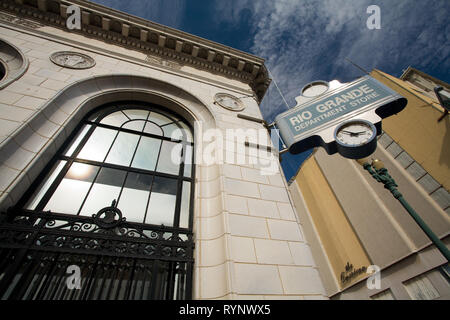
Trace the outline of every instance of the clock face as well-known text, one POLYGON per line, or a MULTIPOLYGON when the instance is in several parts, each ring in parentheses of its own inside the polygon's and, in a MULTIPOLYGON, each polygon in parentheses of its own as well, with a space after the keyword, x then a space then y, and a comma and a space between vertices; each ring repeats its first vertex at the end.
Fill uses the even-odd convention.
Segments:
POLYGON ((336 141, 341 144, 349 146, 360 146, 369 143, 376 135, 376 129, 370 123, 362 122, 364 121, 354 120, 346 123, 339 127, 336 133, 336 141))
POLYGON ((369 121, 358 119, 354 119, 343 123, 342 123, 336 127, 334 136, 337 150, 343 157, 351 159, 358 159, 366 157, 373 153, 376 149, 377 145, 377 128, 369 121))
POLYGON ((320 95, 328 91, 329 87, 328 83, 327 83, 323 81, 316 81, 306 85, 302 90, 302 95, 306 97, 315 97, 320 95))
POLYGON ((215 102, 221 106, 229 110, 236 111, 242 111, 245 107, 241 100, 240 99, 229 94, 223 93, 219 93, 215 95, 215 102))

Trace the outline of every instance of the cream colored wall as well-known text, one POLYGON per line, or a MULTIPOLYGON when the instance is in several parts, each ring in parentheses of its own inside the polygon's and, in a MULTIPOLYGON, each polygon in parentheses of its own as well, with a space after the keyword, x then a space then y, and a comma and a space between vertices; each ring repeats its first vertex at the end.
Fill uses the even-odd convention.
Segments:
MULTIPOLYGON (((347 290, 333 296, 332 299, 341 300, 355 300, 370 299, 375 295, 389 289, 396 300, 411 300, 411 295, 407 292, 405 284, 408 280, 414 279, 415 277, 425 275, 439 294, 438 300, 450 300, 450 286, 448 282, 440 272, 435 269, 445 263, 445 260, 439 252, 433 248, 427 247, 416 254, 408 257, 389 268, 381 271, 380 288, 371 290, 367 289, 365 280, 356 284, 349 290, 347 290)), ((448 246, 450 241, 445 241, 448 246)))
MULTIPOLYGON (((327 251, 327 242, 331 242, 328 236, 322 236, 320 231, 326 228, 320 225, 320 220, 315 218, 314 203, 327 195, 311 195, 309 183, 317 169, 311 168, 310 162, 316 162, 335 198, 327 202, 337 201, 345 214, 345 218, 351 225, 362 245, 371 263, 382 268, 381 276, 389 275, 389 281, 383 282, 383 289, 395 286, 397 291, 401 291, 402 283, 412 277, 428 271, 444 263, 445 259, 433 248, 431 256, 434 260, 426 261, 421 258, 412 258, 414 271, 405 272, 396 264, 407 257, 426 250, 431 242, 404 209, 383 186, 375 180, 353 160, 346 159, 337 154, 331 156, 319 148, 314 155, 300 170, 297 183, 304 199, 303 203, 296 201, 299 213, 303 211, 311 216, 311 224, 304 226, 315 257, 327 288, 327 294, 335 295, 338 287, 332 279, 335 253, 327 251)), ((393 158, 380 144, 376 151, 371 157, 381 159, 399 186, 399 190, 405 198, 437 235, 443 239, 447 238, 450 230, 450 218, 393 158)), ((364 299, 383 290, 368 290, 363 280, 342 294, 335 297, 364 299)), ((322 216, 327 215, 322 211, 327 209, 323 208, 319 211, 322 216)), ((339 214, 341 210, 335 209, 333 213, 339 214)), ((335 232, 339 233, 342 228, 336 228, 335 232)), ((293 193, 295 188, 291 187, 293 193)))
MULTIPOLYGON (((341 273, 345 271, 346 264, 349 263, 353 265, 355 269, 363 267, 367 267, 372 264, 340 205, 326 179, 313 156, 306 160, 303 165, 296 178, 295 183, 302 194, 305 204, 323 248, 327 254, 327 258, 331 267, 334 277, 338 285, 334 290, 342 289, 367 276, 365 273, 355 277, 349 281, 345 282, 341 282, 341 273)), ((331 279, 327 282, 334 282, 331 279)))
POLYGON ((425 95, 421 94, 413 89, 414 86, 406 82, 391 76, 378 70, 375 70, 370 74, 375 78, 399 93, 407 99, 408 103, 405 109, 396 115, 390 117, 383 120, 382 125, 384 130, 429 173, 433 177, 448 190, 450 190, 450 119, 447 115, 441 122, 436 121, 443 115, 443 109, 436 98, 432 99, 425 95))
MULTIPOLYGON (((236 114, 213 103, 213 97, 219 91, 241 96, 251 93, 249 85, 191 68, 178 70, 148 64, 136 60, 140 53, 61 30, 45 27, 33 31, 0 24, 0 37, 18 46, 30 61, 30 67, 23 77, 0 91, 0 162, 0 204, 2 211, 16 202, 85 113, 94 107, 115 99, 135 99, 160 103, 183 115, 191 122, 197 121, 205 129, 217 128, 224 131, 229 128, 264 128, 260 124, 237 118, 236 114), (62 68, 53 64, 49 59, 51 53, 64 50, 86 53, 98 62, 92 69, 78 70, 62 68)), ((194 218, 195 244, 194 299, 232 299, 249 297, 253 299, 324 299, 324 290, 300 224, 291 203, 284 179, 278 167, 273 175, 261 175, 259 164, 246 163, 241 165, 226 162, 212 165, 201 164, 197 165, 194 218)), ((258 117, 262 116, 254 98, 245 98, 246 109, 240 113, 258 117)), ((267 156, 257 156, 258 161, 267 156)))

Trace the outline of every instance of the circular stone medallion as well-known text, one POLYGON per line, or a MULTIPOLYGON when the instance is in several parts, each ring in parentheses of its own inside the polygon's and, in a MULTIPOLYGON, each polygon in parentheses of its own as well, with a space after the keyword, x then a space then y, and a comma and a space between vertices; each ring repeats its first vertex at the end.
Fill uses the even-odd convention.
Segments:
POLYGON ((214 102, 226 109, 233 111, 241 111, 245 109, 245 106, 240 99, 230 94, 224 93, 217 93, 214 98, 214 102))
POLYGON ((93 67, 95 64, 95 60, 89 56, 81 53, 68 51, 61 51, 53 53, 50 57, 50 60, 57 65, 67 68, 76 69, 85 69, 93 67))

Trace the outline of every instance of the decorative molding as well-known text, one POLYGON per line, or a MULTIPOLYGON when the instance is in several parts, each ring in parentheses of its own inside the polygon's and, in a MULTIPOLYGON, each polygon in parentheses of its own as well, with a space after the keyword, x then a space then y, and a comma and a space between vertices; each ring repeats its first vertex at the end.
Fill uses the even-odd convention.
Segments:
POLYGON ((157 64, 165 65, 164 60, 169 67, 177 69, 184 65, 189 64, 199 69, 203 69, 248 83, 256 95, 260 103, 270 83, 270 79, 263 59, 244 52, 167 27, 136 17, 88 1, 70 0, 41 0, 37 2, 28 2, 9 0, 3 0, 1 5, 2 9, 13 13, 19 17, 0 15, 1 19, 36 29, 46 25, 57 27, 69 32, 80 33, 86 36, 143 52, 151 56, 156 55, 162 58, 162 62, 157 64), (82 23, 81 30, 70 30, 65 27, 65 21, 67 17, 66 8, 73 4, 77 5, 81 8, 82 16, 82 23), (23 18, 30 18, 34 22, 29 22, 23 18))
POLYGON ((86 69, 94 67, 96 63, 94 59, 88 55, 76 52, 68 51, 60 51, 54 53, 50 56, 50 60, 57 65, 63 67, 73 69, 86 69))
POLYGON ((36 29, 44 26, 44 24, 37 22, 28 20, 21 17, 15 16, 1 12, 0 13, 0 20, 6 21, 19 25, 34 29, 36 29))
POLYGON ((242 111, 245 109, 245 105, 243 103, 241 99, 230 94, 220 92, 222 93, 217 93, 214 97, 214 103, 216 103, 222 107, 228 110, 233 111, 242 111))
POLYGON ((4 70, 4 76, 0 80, 0 89, 4 88, 21 77, 25 73, 28 68, 29 64, 28 60, 21 50, 11 43, 7 41, 0 38, 0 62, 4 70))
POLYGON ((182 64, 172 61, 160 58, 156 56, 151 55, 147 55, 146 59, 145 60, 150 63, 156 64, 167 67, 172 68, 170 69, 180 70, 182 66, 182 64))

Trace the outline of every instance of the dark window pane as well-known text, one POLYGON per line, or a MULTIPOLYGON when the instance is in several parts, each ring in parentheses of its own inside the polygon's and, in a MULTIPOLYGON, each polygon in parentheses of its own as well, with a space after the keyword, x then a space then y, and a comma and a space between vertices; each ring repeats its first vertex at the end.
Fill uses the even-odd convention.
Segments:
POLYGON ((151 175, 132 172, 129 172, 129 173, 126 180, 125 187, 127 188, 141 190, 149 191, 150 189, 151 184, 152 180, 152 176, 151 175))
POLYGON ((152 180, 152 176, 144 174, 129 172, 126 180, 125 185, 118 203, 118 207, 122 212, 127 221, 134 222, 144 223, 145 212, 149 196, 150 189, 152 180))
POLYGON ((106 168, 102 168, 94 184, 91 189, 84 205, 80 213, 82 215, 87 215, 89 216, 97 213, 101 209, 105 207, 111 206, 113 200, 117 200, 119 196, 120 191, 123 184, 126 172, 121 170, 106 168))
POLYGON ((117 186, 121 187, 123 184, 126 173, 126 172, 121 170, 109 168, 102 168, 95 182, 96 183, 113 186, 117 186))
POLYGON ((177 191, 177 180, 175 179, 163 177, 155 176, 152 188, 152 193, 154 192, 168 194, 176 195, 177 191))
POLYGON ((163 224, 166 226, 173 226, 173 222, 174 218, 175 210, 177 187, 177 180, 161 177, 155 177, 153 184, 145 223, 156 224, 158 225, 163 224))
POLYGON ((104 110, 99 110, 101 111, 98 111, 94 113, 90 116, 88 117, 88 121, 92 121, 95 122, 99 116, 100 114, 104 112, 104 110))

